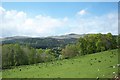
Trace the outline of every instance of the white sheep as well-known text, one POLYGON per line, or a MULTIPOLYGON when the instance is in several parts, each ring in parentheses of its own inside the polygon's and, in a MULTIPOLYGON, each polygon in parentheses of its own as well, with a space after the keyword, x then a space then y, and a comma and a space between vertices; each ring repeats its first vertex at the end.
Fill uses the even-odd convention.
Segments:
POLYGON ((115 74, 115 72, 112 73, 115 74))
POLYGON ((117 64, 118 68, 120 65, 120 64, 117 64))
POLYGON ((115 68, 115 66, 112 67, 115 68))
POLYGON ((99 77, 95 78, 98 79, 99 79, 99 77))
POLYGON ((99 69, 98 70, 99 72, 99 69))

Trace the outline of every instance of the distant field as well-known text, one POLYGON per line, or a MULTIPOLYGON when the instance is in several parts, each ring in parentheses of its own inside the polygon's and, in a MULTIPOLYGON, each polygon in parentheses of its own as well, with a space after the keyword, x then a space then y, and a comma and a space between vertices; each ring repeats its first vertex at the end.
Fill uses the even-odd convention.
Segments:
POLYGON ((43 63, 35 65, 21 66, 17 67, 13 69, 3 70, 2 77, 5 78, 98 78, 96 77, 105 78, 112 78, 118 71, 118 65, 117 67, 118 59, 118 54, 117 49, 114 50, 106 51, 98 53, 87 55, 79 57, 75 57, 71 59, 66 59, 53 62, 43 63), (115 74, 112 73, 116 72, 115 73, 115 74))

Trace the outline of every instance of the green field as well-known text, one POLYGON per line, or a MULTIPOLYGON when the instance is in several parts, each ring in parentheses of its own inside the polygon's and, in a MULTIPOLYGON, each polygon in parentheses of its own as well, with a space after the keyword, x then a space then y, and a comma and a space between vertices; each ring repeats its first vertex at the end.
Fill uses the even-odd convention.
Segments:
POLYGON ((105 78, 112 78, 116 73, 117 75, 118 69, 118 65, 117 67, 118 61, 118 50, 116 49, 114 50, 106 51, 98 53, 86 55, 84 56, 78 56, 71 59, 67 59, 55 61, 54 62, 42 63, 35 65, 20 66, 13 69, 3 70, 2 77, 5 78, 98 78, 96 77, 105 78), (115 72, 115 74, 112 73, 115 72))
POLYGON ((2 72, 0 70, 0 80, 2 77, 2 72))

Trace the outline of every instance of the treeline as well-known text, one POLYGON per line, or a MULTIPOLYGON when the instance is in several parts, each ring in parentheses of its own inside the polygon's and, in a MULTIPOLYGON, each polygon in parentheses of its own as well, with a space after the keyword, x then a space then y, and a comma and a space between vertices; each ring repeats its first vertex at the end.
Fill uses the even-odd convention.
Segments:
POLYGON ((62 39, 48 38, 22 38, 18 39, 20 38, 16 39, 11 38, 3 41, 2 40, 2 45, 7 44, 17 44, 15 43, 22 45, 28 45, 34 48, 40 49, 38 48, 40 48, 44 49, 49 48, 51 49, 55 47, 63 47, 67 45, 68 44, 73 44, 78 40, 75 38, 62 39))
POLYGON ((74 56, 79 55, 83 55, 90 54, 103 51, 108 50, 114 49, 118 47, 118 36, 114 36, 110 33, 106 34, 102 34, 100 33, 98 34, 89 34, 83 37, 80 37, 77 43, 76 44, 68 45, 65 47, 66 48, 62 50, 62 56, 63 54, 65 58, 73 57, 74 56))
POLYGON ((35 49, 26 45, 27 46, 22 46, 18 44, 6 44, 8 45, 3 45, 2 48, 2 66, 3 70, 5 68, 11 68, 13 66, 26 65, 40 63, 51 61, 56 60, 56 57, 58 57, 60 49, 61 48, 59 48, 55 50, 55 48, 51 49, 35 49))
POLYGON ((88 54, 90 54, 103 51, 108 50, 114 49, 118 47, 119 47, 118 42, 118 36, 114 36, 110 33, 106 34, 90 34, 83 36, 85 37, 80 37, 78 41, 77 42, 73 44, 69 44, 64 47, 65 48, 58 46, 60 47, 56 47, 49 49, 43 49, 39 48, 39 49, 31 47, 28 45, 12 44, 8 44, 2 45, 2 68, 11 68, 13 66, 25 65, 41 63, 46 62, 52 61, 60 59, 69 58, 76 56, 80 56, 88 54))

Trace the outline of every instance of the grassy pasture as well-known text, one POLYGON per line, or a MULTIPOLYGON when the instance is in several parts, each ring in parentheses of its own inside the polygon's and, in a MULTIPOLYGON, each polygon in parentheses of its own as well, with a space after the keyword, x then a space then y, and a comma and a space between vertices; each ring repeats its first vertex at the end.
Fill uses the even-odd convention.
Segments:
POLYGON ((96 77, 103 78, 111 78, 115 75, 117 74, 118 70, 118 65, 117 67, 118 61, 118 51, 116 48, 115 50, 111 50, 97 53, 93 54, 91 54, 83 56, 79 56, 69 59, 60 60, 52 62, 42 63, 37 64, 33 65, 27 65, 16 67, 13 69, 7 69, 2 71, 2 77, 5 78, 98 78, 96 77))
POLYGON ((2 77, 2 72, 0 70, 0 80, 2 77))

